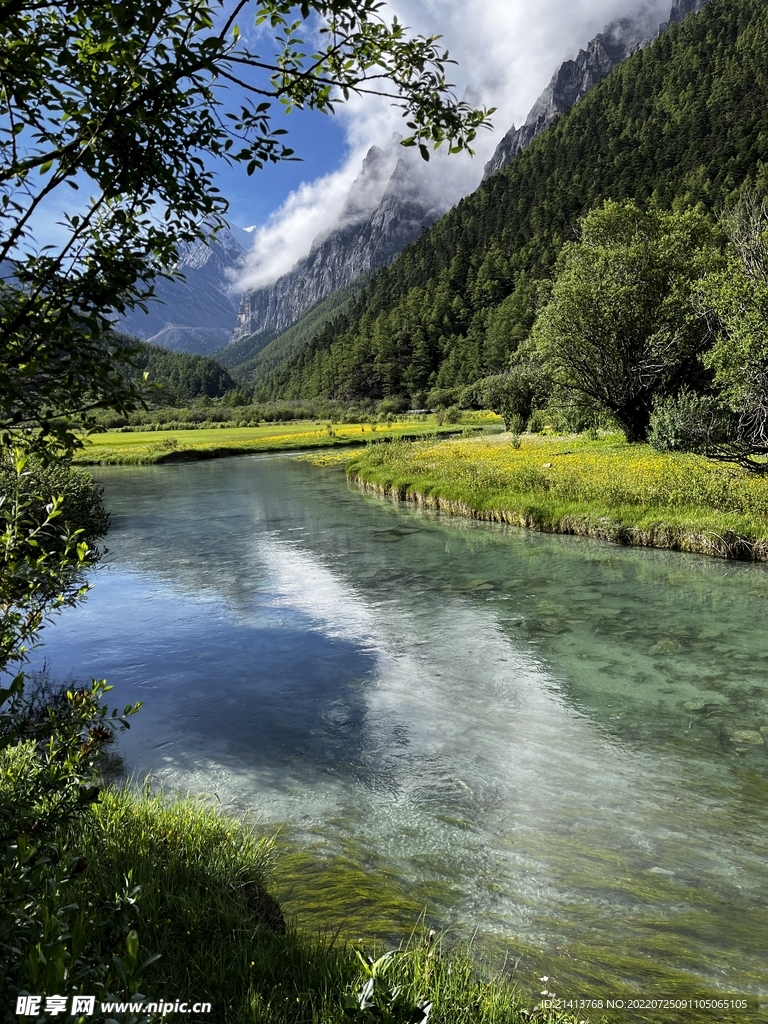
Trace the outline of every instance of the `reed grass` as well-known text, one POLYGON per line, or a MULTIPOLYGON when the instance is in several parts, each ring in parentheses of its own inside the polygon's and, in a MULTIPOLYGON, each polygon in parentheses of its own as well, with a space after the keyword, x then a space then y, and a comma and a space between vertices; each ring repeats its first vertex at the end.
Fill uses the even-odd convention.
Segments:
POLYGON ((529 435, 517 439, 507 434, 491 437, 370 446, 347 461, 348 476, 363 486, 402 500, 412 500, 448 513, 504 522, 541 531, 586 535, 626 544, 661 547, 735 558, 768 559, 768 479, 742 469, 688 454, 662 454, 645 445, 629 445, 620 435, 594 440, 581 436, 551 438, 529 435))

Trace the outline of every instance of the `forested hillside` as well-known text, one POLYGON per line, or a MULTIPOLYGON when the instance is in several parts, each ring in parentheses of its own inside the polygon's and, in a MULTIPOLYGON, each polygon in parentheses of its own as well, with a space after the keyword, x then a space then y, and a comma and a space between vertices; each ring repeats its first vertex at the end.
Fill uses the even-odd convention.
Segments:
POLYGON ((155 395, 157 404, 164 405, 186 404, 200 397, 217 398, 236 386, 226 369, 211 357, 189 354, 185 352, 167 350, 153 344, 143 344, 135 360, 136 369, 147 374, 148 383, 158 386, 155 395))
POLYGON ((238 380, 250 386, 256 385, 272 371, 297 354, 325 325, 330 320, 335 319, 361 290, 370 278, 372 273, 366 272, 311 307, 291 326, 277 335, 266 331, 237 340, 219 348, 211 355, 236 376, 238 380))
POLYGON ((465 384, 506 368, 510 355, 530 330, 538 300, 565 240, 572 240, 583 213, 608 198, 631 198, 665 207, 698 205, 712 214, 747 185, 758 194, 768 194, 768 15, 765 0, 713 0, 704 11, 671 28, 651 46, 627 60, 501 172, 491 177, 382 271, 340 317, 324 327, 298 355, 264 381, 262 398, 329 396, 342 399, 404 395, 415 401, 430 387, 465 384))

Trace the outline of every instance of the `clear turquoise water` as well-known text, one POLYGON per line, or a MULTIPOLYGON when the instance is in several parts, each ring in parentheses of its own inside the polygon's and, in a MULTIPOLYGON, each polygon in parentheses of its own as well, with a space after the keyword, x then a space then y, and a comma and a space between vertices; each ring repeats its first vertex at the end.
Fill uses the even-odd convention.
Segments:
POLYGON ((341 471, 265 456, 181 466, 100 469, 113 519, 109 560, 84 608, 62 615, 41 649, 56 676, 108 676, 116 703, 146 702, 120 747, 129 771, 154 774, 166 787, 209 794, 269 830, 283 822, 291 842, 320 860, 348 855, 426 907, 429 921, 464 935, 476 931, 490 944, 536 951, 561 992, 730 992, 768 995, 765 951, 768 947, 768 574, 765 568, 658 551, 636 550, 449 519, 363 495, 347 486, 341 471))

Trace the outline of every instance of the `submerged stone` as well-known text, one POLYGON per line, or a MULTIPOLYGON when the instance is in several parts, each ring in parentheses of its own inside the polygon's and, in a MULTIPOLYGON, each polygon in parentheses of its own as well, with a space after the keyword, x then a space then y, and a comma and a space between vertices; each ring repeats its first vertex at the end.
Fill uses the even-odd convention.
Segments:
POLYGON ((683 705, 684 709, 697 712, 700 711, 709 711, 713 712, 723 708, 723 704, 718 701, 686 701, 683 705))
POLYGON ((494 584, 491 580, 483 578, 472 579, 468 584, 468 588, 472 591, 494 589, 494 584))
POLYGON ((756 744, 760 745, 765 743, 760 731, 754 730, 739 730, 731 735, 731 742, 756 744))
POLYGON ((670 654, 678 652, 681 650, 681 646, 677 641, 670 639, 663 639, 651 647, 649 651, 650 654, 670 654))

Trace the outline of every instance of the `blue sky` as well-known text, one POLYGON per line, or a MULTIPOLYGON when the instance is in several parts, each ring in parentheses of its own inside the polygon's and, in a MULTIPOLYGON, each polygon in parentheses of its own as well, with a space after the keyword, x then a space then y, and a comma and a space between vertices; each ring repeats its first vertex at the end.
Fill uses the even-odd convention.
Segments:
POLYGON ((242 165, 232 168, 220 167, 218 186, 231 203, 230 215, 233 222, 243 227, 264 223, 268 218, 302 182, 327 175, 341 166, 348 153, 345 125, 341 119, 312 112, 295 110, 287 116, 279 110, 278 117, 290 134, 286 144, 291 146, 301 158, 300 162, 287 161, 276 164, 269 164, 248 178, 242 165))

